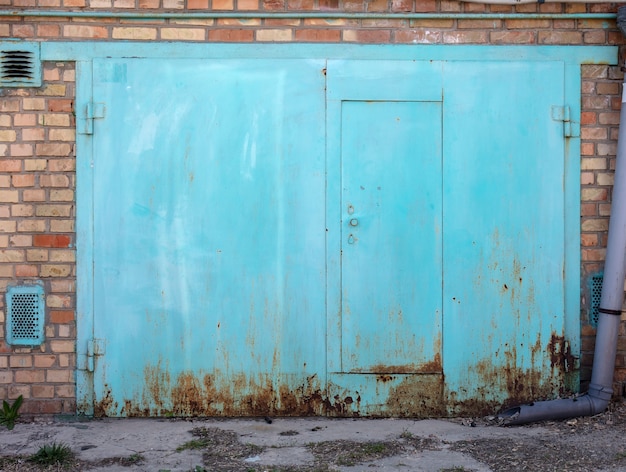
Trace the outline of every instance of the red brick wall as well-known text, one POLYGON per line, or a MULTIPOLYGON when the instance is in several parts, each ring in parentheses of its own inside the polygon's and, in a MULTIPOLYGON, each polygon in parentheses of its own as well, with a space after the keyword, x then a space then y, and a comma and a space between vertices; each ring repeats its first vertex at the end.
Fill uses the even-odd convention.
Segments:
POLYGON ((39 89, 4 89, 0 98, 0 288, 3 293, 8 283, 42 279, 45 283, 47 320, 45 327, 46 342, 38 348, 10 347, 4 342, 5 300, 2 296, 0 318, 0 399, 14 399, 22 394, 26 400, 21 411, 30 414, 75 412, 74 371, 76 363, 75 352, 75 206, 74 202, 75 140, 73 105, 75 75, 73 63, 46 63, 44 69, 45 85, 39 89))
MULTIPOLYGON (((224 17, 216 19, 147 19, 40 17, 0 16, 0 38, 21 38, 38 41, 134 40, 141 41, 249 42, 297 42, 429 44, 621 45, 625 42, 612 19, 457 19, 457 13, 601 13, 617 11, 616 4, 558 4, 487 5, 444 0, 85 0, 0 0, 0 8, 17 9, 135 12, 234 12, 259 13, 259 18, 239 19, 224 17), (283 19, 268 17, 268 13, 288 11, 449 13, 444 19, 283 19)), ((44 280, 47 296, 46 343, 36 349, 10 348, 4 342, 4 311, 0 311, 0 399, 14 399, 21 394, 28 399, 22 410, 31 414, 74 412, 75 327, 74 140, 74 64, 46 63, 44 69, 45 86, 40 89, 5 90, 0 93, 0 293, 9 283, 31 279, 44 280)), ((581 166, 581 204, 582 370, 583 390, 589 380, 595 331, 588 321, 587 277, 603 270, 623 78, 620 67, 586 65, 582 67, 581 166)), ((616 382, 626 381, 626 331, 623 326, 617 359, 616 382)))

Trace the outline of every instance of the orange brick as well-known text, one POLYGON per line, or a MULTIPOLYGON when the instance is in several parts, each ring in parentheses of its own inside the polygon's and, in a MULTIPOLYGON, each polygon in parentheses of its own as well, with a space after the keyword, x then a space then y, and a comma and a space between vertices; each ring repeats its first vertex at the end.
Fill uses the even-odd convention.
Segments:
POLYGON ((55 387, 56 396, 62 398, 71 398, 75 397, 75 387, 72 385, 60 385, 55 387))
POLYGON ((68 323, 74 321, 75 317, 74 316, 74 312, 70 310, 51 310, 50 313, 50 318, 51 322, 59 324, 68 323))
POLYGON ((43 76, 43 80, 46 81, 59 81, 60 79, 59 69, 55 67, 51 67, 48 65, 44 67, 43 76))
POLYGON ((73 112, 73 101, 69 99, 49 99, 48 102, 48 111, 53 112, 73 112))
POLYGON ((582 33, 577 31, 538 31, 538 44, 582 44, 582 33))
POLYGON ((440 43, 442 39, 442 32, 438 31, 432 31, 422 28, 417 29, 405 29, 394 32, 394 43, 425 44, 440 43))
POLYGON ((19 192, 15 190, 0 190, 0 202, 5 203, 15 203, 19 202, 19 192))
POLYGON ((28 368, 32 367, 32 355, 20 355, 14 354, 9 357, 9 363, 10 367, 17 368, 28 368))
POLYGON ((70 202, 74 201, 74 191, 69 189, 65 189, 59 190, 54 189, 50 191, 50 201, 61 202, 70 202))
MULTIPOLYGON (((45 141, 45 129, 41 128, 26 128, 22 130, 22 139, 25 141, 45 141)), ((27 154, 30 156, 31 154, 27 154)))
POLYGON ((447 31, 443 33, 443 43, 450 44, 482 44, 487 42, 487 32, 478 30, 471 30, 469 31, 447 31))
POLYGON ((69 187, 70 181, 68 176, 62 175, 41 175, 40 178, 40 185, 43 187, 69 187))
POLYGON ((54 398, 55 394, 55 387, 51 385, 33 385, 32 388, 32 394, 33 398, 54 398))
POLYGON ((581 139, 600 140, 606 140, 608 137, 607 129, 599 127, 582 127, 581 130, 581 139))
POLYGON ((67 143, 42 143, 36 145, 35 151, 37 156, 46 156, 65 157, 71 155, 72 146, 67 143))
POLYGON ((157 32, 156 28, 136 27, 114 27, 113 30, 112 37, 115 39, 140 40, 153 40, 157 38, 157 32))
POLYGON ((52 355, 37 355, 35 356, 34 357, 34 363, 35 367, 42 367, 46 368, 51 367, 55 364, 56 360, 56 356, 52 355))
POLYGON ((582 256, 582 260, 587 261, 604 261, 606 254, 606 249, 586 249, 586 248, 581 251, 582 256))
POLYGON ((592 247, 597 245, 598 243, 598 238, 596 234, 582 234, 581 237, 581 245, 587 247, 592 247))
POLYGON ((46 220, 32 220, 22 220, 17 223, 17 232, 42 232, 46 231, 46 220))
POLYGON ((35 215, 41 217, 68 217, 71 213, 72 205, 64 204, 57 204, 51 205, 45 204, 43 205, 37 205, 36 208, 35 215))
POLYGON ((295 33, 295 37, 296 41, 309 42, 339 42, 341 38, 341 31, 337 29, 338 30, 320 29, 298 29, 295 33))
POLYGON ((43 37, 53 37, 55 38, 60 36, 61 30, 59 25, 49 24, 41 24, 37 26, 37 35, 43 37))
POLYGON ((67 235, 33 235, 33 246, 38 247, 44 247, 65 248, 70 247, 71 243, 71 237, 67 235))
POLYGON ((20 143, 16 144, 11 144, 9 154, 13 157, 28 157, 33 155, 33 145, 25 143, 20 143))
POLYGON ((63 25, 63 36, 70 38, 84 38, 103 39, 108 37, 108 28, 100 26, 76 25, 63 25))
MULTIPOLYGON (((246 11, 260 10, 259 0, 237 0, 237 10, 246 11)), ((320 0, 320 9, 325 9, 324 2, 331 1, 338 5, 338 0, 320 0)))
POLYGON ((32 246, 32 236, 30 235, 12 235, 10 238, 10 245, 13 247, 28 247, 32 246))
POLYGON ((596 124, 597 120, 597 113, 593 112, 590 112, 586 111, 588 112, 581 112, 581 125, 585 125, 596 124))
POLYGON ((607 189, 603 188, 584 188, 581 193, 581 201, 606 201, 608 197, 608 193, 607 189))
POLYGON ((436 12, 438 5, 436 0, 415 0, 415 12, 419 13, 423 13, 436 12))
MULTIPOLYGON (((71 373, 67 370, 46 370, 46 381, 53 383, 66 383, 71 381, 71 373)), ((58 341, 60 342, 69 343, 69 341, 58 341)))
POLYGON ((50 159, 48 164, 48 168, 50 172, 70 172, 75 170, 75 159, 50 159))
POLYGON ((38 277, 38 267, 34 265, 19 264, 15 266, 15 277, 38 277))
POLYGON ((13 175, 11 180, 13 187, 33 187, 35 183, 35 176, 32 174, 22 174, 18 175, 13 175))
POLYGON ((63 410, 63 404, 61 401, 53 400, 49 401, 41 402, 40 407, 40 413, 45 415, 60 414, 63 410))
POLYGON ((0 159, 0 172, 20 172, 22 169, 22 161, 20 160, 0 159))
POLYGON ((45 110, 46 106, 45 103, 46 103, 45 99, 41 98, 24 98, 22 102, 22 106, 24 110, 38 111, 39 110, 45 110))
POLYGON ((254 38, 254 33, 252 30, 238 29, 216 29, 214 30, 210 30, 208 34, 209 36, 209 41, 214 42, 252 42, 254 38))
POLYGON ((391 38, 391 30, 343 30, 343 40, 347 42, 370 43, 382 43, 389 42, 391 38))
POLYGON ((19 112, 20 110, 20 101, 16 99, 3 99, 5 100, 0 100, 0 112, 19 112))
POLYGON ((19 127, 32 126, 36 126, 37 114, 28 114, 20 113, 13 115, 14 125, 19 127))
POLYGON ((71 297, 67 295, 53 294, 49 294, 46 300, 47 306, 51 308, 68 308, 72 306, 72 301, 71 297))
POLYGON ((73 341, 67 341, 51 340, 50 345, 52 352, 57 353, 70 353, 75 352, 75 345, 73 341))
POLYGON ((12 25, 12 36, 18 38, 31 38, 35 36, 34 25, 18 24, 14 24, 16 25, 12 25))
POLYGON ((194 28, 162 28, 160 32, 161 39, 170 40, 198 41, 202 41, 206 38, 206 33, 204 29, 194 28))
POLYGON ((44 381, 45 377, 45 372, 42 370, 16 370, 15 373, 15 383, 39 383, 44 381))
POLYGON ((0 371, 0 384, 9 384, 13 382, 13 372, 11 371, 0 371))
MULTIPOLYGON (((8 397, 12 400, 17 399, 21 395, 25 399, 31 398, 31 387, 28 385, 10 385, 8 389, 8 397)), ((26 405, 26 403, 22 405, 20 412, 23 410, 26 405)))
POLYGON ((67 220, 55 219, 50 221, 50 231, 56 233, 70 233, 75 231, 75 220, 67 220))
POLYGON ((23 201, 32 202, 36 202, 45 201, 46 197, 45 190, 39 189, 35 189, 31 190, 24 190, 22 194, 23 201))
POLYGON ((72 271, 70 265, 54 264, 43 264, 40 269, 39 273, 40 277, 66 277, 70 275, 72 271))
POLYGON ((24 262, 24 250, 18 250, 4 249, 0 251, 0 262, 4 263, 9 262, 13 263, 16 262, 24 262))
POLYGON ((71 293, 75 292, 75 282, 70 280, 51 280, 50 283, 50 292, 56 292, 71 293))
POLYGON ((533 44, 536 42, 535 33, 534 31, 494 31, 489 33, 490 42, 496 44, 533 44))

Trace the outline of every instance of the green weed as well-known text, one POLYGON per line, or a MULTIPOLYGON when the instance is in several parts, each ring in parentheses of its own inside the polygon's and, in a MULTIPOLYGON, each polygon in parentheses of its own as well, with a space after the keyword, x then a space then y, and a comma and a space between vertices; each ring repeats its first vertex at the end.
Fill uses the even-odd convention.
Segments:
POLYGON ((194 439, 187 442, 176 448, 176 452, 181 452, 185 450, 197 450, 206 448, 210 444, 210 440, 204 438, 199 439, 194 439))
POLYGON ((19 416, 19 410, 22 405, 23 401, 23 396, 21 395, 10 405, 5 399, 3 402, 2 410, 0 410, 0 425, 6 426, 8 430, 12 430, 15 426, 15 422, 19 416))
POLYGON ((29 457, 28 461, 41 465, 49 466, 50 465, 59 465, 61 466, 69 464, 74 458, 74 454, 70 447, 64 444, 54 442, 54 443, 42 446, 36 453, 29 457))

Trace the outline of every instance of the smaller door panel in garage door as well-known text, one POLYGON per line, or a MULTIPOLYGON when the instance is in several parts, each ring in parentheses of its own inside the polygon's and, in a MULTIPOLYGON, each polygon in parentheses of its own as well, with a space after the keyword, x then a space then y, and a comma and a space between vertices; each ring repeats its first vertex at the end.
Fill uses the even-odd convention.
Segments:
POLYGON ((341 271, 342 303, 341 360, 342 372, 405 373, 441 372, 441 160, 441 102, 379 101, 343 101, 341 109, 341 208, 341 271))
POLYGON ((390 61, 354 61, 347 63, 330 61, 328 68, 329 124, 328 170, 329 178, 329 257, 334 264, 329 264, 329 388, 339 413, 382 414, 424 414, 423 405, 398 400, 397 393, 411 388, 438 393, 428 402, 437 403, 441 387, 441 292, 442 288, 441 199, 441 122, 442 116, 440 64, 390 61), (339 285, 334 292, 331 284, 339 285))
POLYGON ((106 109, 105 117, 95 122, 94 138, 94 334, 106 347, 104 356, 97 356, 94 378, 97 415, 223 414, 238 415, 322 413, 322 405, 309 399, 322 397, 325 381, 324 136, 324 61, 254 60, 112 59, 94 61, 94 100, 106 109))

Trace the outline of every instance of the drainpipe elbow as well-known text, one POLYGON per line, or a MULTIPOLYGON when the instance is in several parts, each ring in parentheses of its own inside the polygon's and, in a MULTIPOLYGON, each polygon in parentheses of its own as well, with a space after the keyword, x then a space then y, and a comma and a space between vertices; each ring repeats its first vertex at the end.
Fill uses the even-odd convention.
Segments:
POLYGON ((592 410, 590 415, 595 415, 604 412, 607 408, 613 394, 613 390, 609 387, 591 383, 586 396, 588 395, 592 410))
POLYGON ((559 420, 582 416, 587 416, 592 415, 596 408, 603 408, 600 400, 594 400, 587 394, 570 399, 560 399, 545 401, 541 401, 514 407, 504 411, 497 416, 500 423, 507 426, 512 425, 518 425, 548 420, 559 420))

